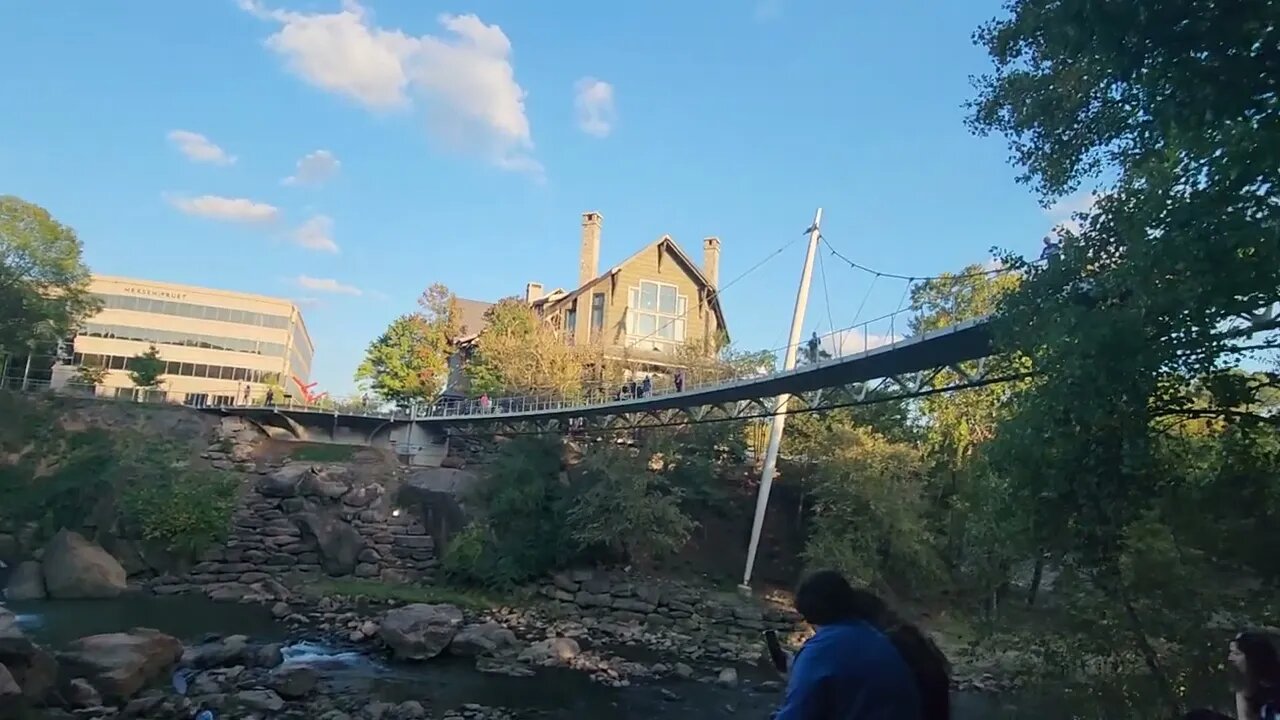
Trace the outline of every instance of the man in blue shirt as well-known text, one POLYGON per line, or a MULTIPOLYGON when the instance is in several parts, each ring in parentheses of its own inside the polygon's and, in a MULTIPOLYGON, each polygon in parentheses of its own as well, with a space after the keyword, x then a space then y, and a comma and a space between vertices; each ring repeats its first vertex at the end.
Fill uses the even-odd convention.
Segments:
MULTIPOLYGON (((880 600, 869 593, 854 591, 840 573, 825 570, 808 577, 796 592, 795 607, 817 631, 797 653, 791 666, 785 701, 774 720, 939 720, 949 713, 945 661, 934 671, 940 671, 941 688, 927 688, 930 698, 922 698, 921 680, 940 673, 914 671, 890 637, 881 630, 892 615, 880 600)), ((919 642, 922 637, 918 630, 904 625, 913 634, 907 642, 919 642)))

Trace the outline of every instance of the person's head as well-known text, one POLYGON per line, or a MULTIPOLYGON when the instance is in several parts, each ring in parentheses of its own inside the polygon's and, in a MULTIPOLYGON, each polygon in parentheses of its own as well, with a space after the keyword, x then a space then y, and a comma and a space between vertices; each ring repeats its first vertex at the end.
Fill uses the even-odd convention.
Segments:
POLYGON ((1239 673, 1243 680, 1247 691, 1255 693, 1261 685, 1280 686, 1280 658, 1274 645, 1268 637, 1260 633, 1246 631, 1238 634, 1229 644, 1228 660, 1233 669, 1239 673))
POLYGON ((888 610, 884 602, 872 593, 862 590, 855 590, 839 571, 823 570, 812 573, 802 581, 795 594, 795 607, 808 623, 818 626, 845 621, 862 620, 878 626, 888 610))

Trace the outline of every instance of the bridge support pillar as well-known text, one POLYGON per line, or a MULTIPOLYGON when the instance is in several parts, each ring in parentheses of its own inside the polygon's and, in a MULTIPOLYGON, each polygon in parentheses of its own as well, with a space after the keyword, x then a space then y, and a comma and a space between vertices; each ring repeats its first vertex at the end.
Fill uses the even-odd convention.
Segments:
MULTIPOLYGON (((777 397, 761 479, 743 579, 739 589, 742 593, 750 593, 750 583, 776 466, 790 395, 782 394, 777 397)), ((784 355, 783 371, 790 371, 795 367, 798 346, 800 342, 816 250, 821 236, 820 229, 822 209, 818 208, 809 231, 809 242, 792 320, 789 342, 784 355)))

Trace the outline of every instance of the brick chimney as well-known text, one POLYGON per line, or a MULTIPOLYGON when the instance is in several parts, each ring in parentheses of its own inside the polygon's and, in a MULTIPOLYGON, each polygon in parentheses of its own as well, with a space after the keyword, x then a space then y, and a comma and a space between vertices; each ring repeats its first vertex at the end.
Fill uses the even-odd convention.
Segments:
POLYGON ((703 266, 703 271, 708 281, 713 289, 718 289, 719 285, 718 272, 719 274, 720 249, 721 243, 717 237, 706 237, 703 242, 704 255, 703 266))
POLYGON ((578 287, 584 285, 598 275, 602 214, 592 211, 583 213, 582 220, 579 278, 578 287))
POLYGON ((531 303, 542 298, 543 296, 543 286, 541 283, 531 282, 526 284, 526 302, 531 303))

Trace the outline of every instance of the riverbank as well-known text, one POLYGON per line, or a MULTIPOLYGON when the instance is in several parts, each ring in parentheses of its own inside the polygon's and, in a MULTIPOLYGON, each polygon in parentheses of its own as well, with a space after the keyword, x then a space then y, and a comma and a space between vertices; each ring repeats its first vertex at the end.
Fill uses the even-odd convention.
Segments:
MULTIPOLYGON (((615 717, 623 720, 699 716, 765 719, 780 701, 781 683, 766 670, 747 664, 734 666, 737 682, 720 678, 716 663, 692 663, 689 678, 679 671, 630 675, 628 683, 618 687, 592 678, 609 676, 571 663, 545 666, 529 663, 523 673, 487 672, 488 662, 446 654, 423 662, 400 662, 372 643, 346 643, 321 627, 277 621, 269 607, 253 604, 216 602, 194 595, 164 597, 141 594, 109 600, 22 603, 13 605, 24 633, 60 654, 80 636, 117 632, 144 622, 184 642, 183 658, 130 700, 88 714, 88 707, 48 709, 36 718, 94 717, 189 718, 201 707, 219 708, 219 717, 300 718, 331 720, 388 720, 422 718, 458 718, 483 719, 615 717)), ((633 646, 592 645, 583 637, 578 658, 612 658, 651 670, 662 661, 646 657, 633 646)), ((957 719, 1016 717, 995 697, 959 692, 957 719)), ((348 610, 331 604, 299 605, 299 616, 346 625, 348 610)))

